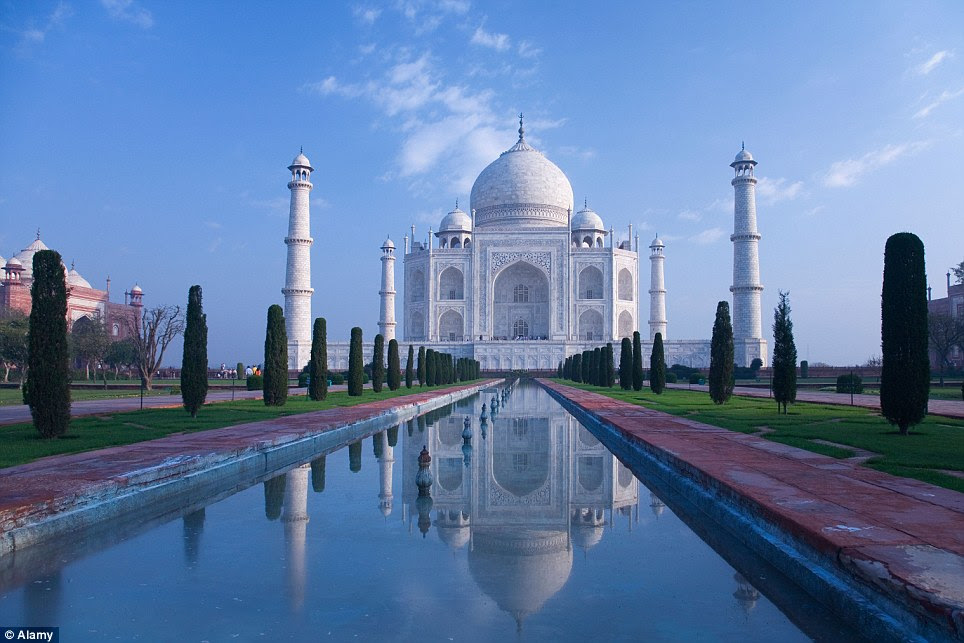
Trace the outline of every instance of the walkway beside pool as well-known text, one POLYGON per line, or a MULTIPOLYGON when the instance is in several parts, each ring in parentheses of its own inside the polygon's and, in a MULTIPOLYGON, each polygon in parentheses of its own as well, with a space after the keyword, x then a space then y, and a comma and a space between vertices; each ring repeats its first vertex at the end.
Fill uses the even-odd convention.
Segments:
MULTIPOLYGON (((394 422, 460 399, 502 381, 485 380, 467 385, 455 386, 364 403, 349 407, 333 408, 205 431, 173 435, 151 441, 75 454, 48 457, 26 464, 0 470, 0 555, 50 536, 34 527, 56 518, 63 524, 49 530, 60 532, 85 526, 104 519, 100 509, 114 501, 130 499, 137 492, 169 483, 177 483, 194 474, 202 474, 218 467, 230 468, 240 462, 255 463, 241 468, 251 471, 283 465, 274 455, 290 447, 289 452, 311 451, 311 439, 343 427, 373 421, 394 422)), ((141 498, 133 504, 144 504, 141 498)), ((107 514, 115 510, 107 506, 107 514)))
POLYGON ((801 551, 868 595, 879 596, 881 605, 910 607, 913 618, 950 639, 964 639, 964 494, 910 479, 896 477, 861 466, 740 433, 670 415, 544 379, 541 384, 619 435, 634 453, 668 472, 666 482, 674 488, 693 487, 749 516, 753 524, 776 535, 781 549, 801 551))
MULTIPOLYGON (((841 405, 851 405, 851 396, 847 394, 841 394, 833 392, 798 389, 796 398, 798 402, 810 402, 822 404, 841 405)), ((964 419, 964 400, 944 400, 930 399, 928 405, 928 413, 935 415, 964 419)), ((853 398, 853 405, 880 411, 879 395, 855 394, 853 398)), ((759 398, 768 398, 772 397, 769 389, 750 387, 734 387, 734 395, 759 398)), ((708 385, 702 385, 677 383, 667 385, 668 388, 708 392, 708 385)))

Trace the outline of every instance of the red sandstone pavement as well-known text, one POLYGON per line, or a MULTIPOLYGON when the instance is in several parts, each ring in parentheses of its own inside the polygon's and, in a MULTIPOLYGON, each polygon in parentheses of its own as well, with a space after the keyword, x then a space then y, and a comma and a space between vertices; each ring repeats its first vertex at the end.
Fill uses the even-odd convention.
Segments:
POLYGON ((955 637, 964 638, 964 494, 888 474, 756 437, 691 421, 543 379, 541 384, 562 394, 663 461, 671 461, 704 487, 713 488, 827 557, 837 568, 905 604, 913 604, 955 637))
MULTIPOLYGON (((796 401, 836 405, 851 405, 851 399, 849 394, 840 394, 832 392, 797 390, 796 401)), ((928 413, 936 415, 958 418, 964 418, 964 401, 952 400, 928 400, 928 413)), ((876 410, 880 409, 879 395, 853 395, 853 405, 876 410)), ((734 387, 734 395, 761 398, 771 397, 770 390, 750 387, 734 387)), ((690 385, 677 383, 666 385, 671 388, 708 391, 708 385, 690 385)))
POLYGON ((0 534, 99 499, 110 498, 145 484, 156 484, 160 479, 202 469, 219 459, 284 444, 377 416, 394 408, 424 403, 440 395, 480 386, 476 383, 374 401, 349 407, 329 409, 194 433, 174 435, 150 441, 76 454, 48 457, 27 464, 0 470, 0 534))

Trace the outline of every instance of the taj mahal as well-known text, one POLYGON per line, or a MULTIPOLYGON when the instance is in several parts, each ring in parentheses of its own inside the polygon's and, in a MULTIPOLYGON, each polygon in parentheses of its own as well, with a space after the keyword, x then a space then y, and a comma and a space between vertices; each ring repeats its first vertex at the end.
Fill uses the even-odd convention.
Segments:
MULTIPOLYGON (((412 344, 480 361, 482 371, 551 371, 569 355, 641 333, 646 363, 657 332, 662 334, 667 363, 706 368, 711 360, 709 339, 671 339, 667 314, 665 281, 666 245, 657 235, 650 244, 649 312, 647 327, 641 323, 639 237, 628 224, 628 238, 617 243, 615 230, 586 204, 574 213, 573 188, 562 170, 527 142, 521 115, 518 141, 487 166, 473 183, 468 213, 457 206, 442 218, 438 230, 418 239, 414 225, 403 240, 402 336, 397 338, 402 347, 412 344)), ((755 198, 755 159, 743 148, 732 162, 734 201, 732 308, 736 365, 747 366, 757 357, 767 364, 767 345, 762 333, 760 276, 755 198)), ((310 357, 312 317, 311 313, 309 197, 313 167, 301 152, 288 168, 291 172, 286 277, 284 292, 290 369, 302 369, 310 357)), ((386 342, 396 338, 395 244, 388 238, 382 243, 379 330, 386 342)), ((329 369, 346 370, 348 365, 348 342, 328 342, 329 369)))

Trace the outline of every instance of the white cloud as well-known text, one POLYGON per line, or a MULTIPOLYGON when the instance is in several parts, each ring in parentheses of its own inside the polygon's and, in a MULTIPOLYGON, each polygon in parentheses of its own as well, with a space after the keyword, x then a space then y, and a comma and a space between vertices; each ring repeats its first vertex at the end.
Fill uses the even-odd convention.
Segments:
POLYGON ((377 20, 381 13, 381 9, 365 7, 354 7, 353 12, 354 16, 361 22, 368 25, 372 25, 377 20))
POLYGON ((591 160, 597 156, 596 150, 589 148, 582 148, 575 146, 564 145, 558 148, 560 155, 575 158, 581 160, 591 160))
POLYGON ((683 211, 678 214, 678 219, 686 221, 691 221, 695 222, 700 221, 702 217, 699 212, 687 209, 683 211))
POLYGON ((723 238, 726 233, 722 228, 715 227, 703 231, 689 238, 690 241, 699 245, 708 245, 714 243, 723 238))
POLYGON ((938 98, 927 105, 914 114, 914 119, 921 119, 926 117, 935 109, 941 105, 962 95, 964 95, 964 87, 954 92, 946 91, 942 92, 938 98))
POLYGON ((533 58, 537 57, 542 53, 542 49, 537 47, 528 41, 522 41, 518 46, 517 50, 520 57, 527 58, 533 58))
POLYGON ((768 177, 759 177, 757 187, 757 192, 760 199, 764 204, 773 204, 782 201, 795 199, 803 194, 803 181, 789 182, 786 178, 771 179, 768 177))
POLYGON ((508 34, 498 33, 492 33, 486 32, 480 25, 474 33, 471 39, 471 43, 487 47, 492 48, 498 51, 505 51, 511 46, 508 34))
POLYGON ((929 59, 916 68, 917 73, 924 75, 928 74, 944 61, 953 56, 953 51, 943 50, 937 52, 929 59))
POLYGON ((131 0, 101 0, 102 5, 113 19, 128 22, 144 29, 150 29, 154 23, 152 13, 148 10, 141 7, 131 0))
POLYGON ((927 147, 930 143, 928 140, 896 145, 888 145, 878 150, 871 151, 857 159, 850 159, 834 162, 823 179, 824 185, 828 187, 849 187, 855 184, 864 174, 889 164, 906 155, 915 153, 927 147))
POLYGON ((805 211, 803 214, 807 217, 811 217, 816 216, 822 212, 826 209, 824 205, 819 205, 805 211))
POLYGON ((45 40, 47 34, 54 29, 62 28, 66 20, 73 14, 73 10, 69 5, 64 2, 60 2, 54 9, 41 27, 31 26, 25 29, 20 32, 20 40, 17 46, 18 53, 24 54, 33 46, 42 44, 45 40))

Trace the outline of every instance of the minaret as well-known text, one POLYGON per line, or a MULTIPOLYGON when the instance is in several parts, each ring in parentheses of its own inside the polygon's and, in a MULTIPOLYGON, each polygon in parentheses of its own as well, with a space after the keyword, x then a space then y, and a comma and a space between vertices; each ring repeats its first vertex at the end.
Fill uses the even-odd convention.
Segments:
POLYGON ((380 294, 380 315, 378 326, 386 344, 396 337, 395 329, 396 325, 395 316, 395 298, 396 294, 394 280, 395 258, 394 254, 395 245, 388 237, 382 246, 382 273, 380 294))
POLYGON ((310 359, 311 337, 311 299, 313 290, 310 286, 310 250, 313 240, 310 235, 309 208, 309 196, 313 186, 309 179, 313 169, 304 153, 299 153, 288 168, 293 176, 287 187, 291 191, 288 234, 284 241, 287 246, 287 259, 285 287, 281 290, 285 298, 284 312, 288 344, 289 369, 301 370, 310 359))
POLYGON ((748 366, 753 359, 759 357, 765 367, 768 363, 766 342, 762 333, 761 296, 763 289, 760 278, 758 246, 762 235, 758 234, 755 201, 755 186, 754 167, 757 163, 746 149, 742 147, 731 166, 735 171, 735 178, 730 182, 734 188, 734 233, 730 237, 734 247, 733 264, 733 284, 730 289, 733 294, 732 322, 734 337, 735 359, 738 366, 748 366))
POLYGON ((651 253, 650 257, 651 263, 650 309, 649 325, 650 329, 650 341, 654 341, 656 333, 661 333, 663 341, 667 340, 666 293, 664 279, 664 244, 657 236, 650 245, 651 253))
POLYGON ((311 465, 306 463, 290 471, 285 474, 285 493, 282 520, 285 535, 286 551, 287 582, 291 606, 294 611, 300 610, 304 604, 306 583, 306 532, 309 519, 307 511, 308 479, 311 465))

